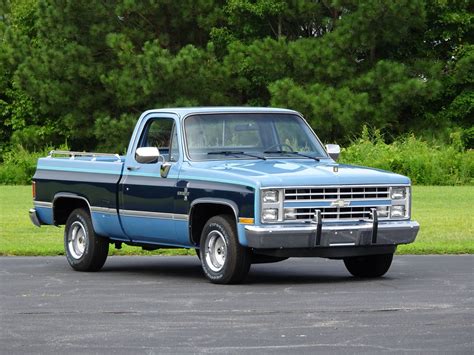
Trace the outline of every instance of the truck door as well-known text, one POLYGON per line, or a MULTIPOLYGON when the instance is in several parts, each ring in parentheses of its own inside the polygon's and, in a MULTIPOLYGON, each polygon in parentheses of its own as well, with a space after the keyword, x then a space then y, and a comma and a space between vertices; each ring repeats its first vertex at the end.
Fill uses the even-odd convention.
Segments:
POLYGON ((141 122, 141 126, 133 144, 129 149, 125 163, 124 173, 119 188, 119 212, 123 228, 126 234, 135 242, 169 245, 181 245, 176 239, 175 220, 175 198, 177 191, 176 185, 178 177, 180 156, 181 152, 178 137, 178 131, 179 127, 177 118, 160 114, 146 118, 141 122), (144 164, 137 162, 136 157, 136 149, 141 147, 158 147, 161 156, 159 160, 144 164), (172 165, 166 177, 162 177, 159 171, 164 161, 172 165))

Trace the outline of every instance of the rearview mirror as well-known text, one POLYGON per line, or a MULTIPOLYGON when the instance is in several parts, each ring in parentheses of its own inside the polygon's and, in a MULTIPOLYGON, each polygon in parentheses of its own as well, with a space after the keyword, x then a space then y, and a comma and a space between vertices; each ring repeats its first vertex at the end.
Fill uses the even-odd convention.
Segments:
POLYGON ((159 160, 160 156, 164 162, 164 158, 160 155, 158 148, 154 147, 141 147, 136 149, 136 151, 135 158, 137 162, 144 164, 156 163, 159 160))
POLYGON ((336 161, 338 160, 340 153, 340 146, 336 144, 327 144, 326 147, 327 152, 332 159, 336 161))

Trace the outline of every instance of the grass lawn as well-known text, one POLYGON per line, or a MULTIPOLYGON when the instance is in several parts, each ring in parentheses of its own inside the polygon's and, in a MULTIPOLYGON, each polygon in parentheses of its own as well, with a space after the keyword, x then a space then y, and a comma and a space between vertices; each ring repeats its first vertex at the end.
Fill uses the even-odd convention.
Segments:
MULTIPOLYGON (((414 244, 398 247, 398 254, 440 254, 445 253, 454 254, 467 253, 474 254, 474 219, 471 208, 474 200, 474 187, 470 186, 453 187, 449 186, 414 186, 413 191, 413 218, 421 224, 420 232, 414 244)), ((40 228, 34 227, 31 223, 28 216, 28 209, 32 207, 31 186, 0 186, 0 255, 63 255, 63 228, 44 226, 40 228)), ((193 250, 170 249, 151 252, 143 251, 139 248, 125 246, 120 250, 110 249, 110 254, 116 255, 135 254, 165 254, 169 255, 184 254, 194 254, 193 250)))

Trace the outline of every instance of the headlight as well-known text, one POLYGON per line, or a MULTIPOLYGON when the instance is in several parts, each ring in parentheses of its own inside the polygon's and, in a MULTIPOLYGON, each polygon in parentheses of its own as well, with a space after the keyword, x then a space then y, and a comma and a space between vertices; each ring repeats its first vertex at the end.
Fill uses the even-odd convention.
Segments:
POLYGON ((391 217, 394 218, 401 218, 405 217, 405 215, 406 211, 405 206, 399 205, 401 206, 392 206, 391 209, 391 217))
POLYGON ((278 195, 279 195, 277 190, 264 190, 263 193, 262 198, 264 203, 274 203, 278 202, 278 195))
POLYGON ((276 221, 278 218, 278 209, 272 208, 262 209, 262 220, 265 221, 276 221))
POLYGON ((396 200, 402 199, 406 198, 406 188, 404 187, 392 187, 391 192, 391 199, 396 200))
POLYGON ((283 190, 272 188, 268 189, 261 189, 261 221, 264 223, 278 222, 283 220, 283 190))

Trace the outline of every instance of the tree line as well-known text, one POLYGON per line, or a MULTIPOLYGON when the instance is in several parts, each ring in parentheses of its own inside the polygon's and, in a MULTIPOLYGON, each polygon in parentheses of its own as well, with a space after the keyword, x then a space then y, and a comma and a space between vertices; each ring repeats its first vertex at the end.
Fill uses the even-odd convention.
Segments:
POLYGON ((472 148, 474 135, 473 124, 474 90, 473 2, 466 0, 221 0, 0 0, 0 153, 20 145, 29 152, 66 143, 74 150, 99 150, 122 152, 127 145, 130 133, 140 113, 146 109, 179 106, 202 106, 235 105, 288 107, 302 112, 321 138, 327 142, 347 143, 362 132, 364 126, 372 127, 393 138, 408 133, 443 139, 457 131, 467 148, 472 148))

